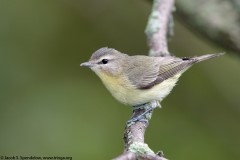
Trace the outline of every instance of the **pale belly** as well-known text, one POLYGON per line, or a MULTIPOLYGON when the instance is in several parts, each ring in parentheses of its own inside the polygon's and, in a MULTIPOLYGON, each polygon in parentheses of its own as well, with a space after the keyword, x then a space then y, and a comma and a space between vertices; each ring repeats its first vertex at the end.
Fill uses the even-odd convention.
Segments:
POLYGON ((122 103, 133 106, 146 103, 151 101, 156 100, 160 102, 169 94, 175 85, 178 79, 181 74, 178 74, 173 77, 168 79, 157 85, 149 89, 135 89, 137 88, 131 85, 126 85, 130 83, 126 80, 121 80, 106 76, 103 77, 99 75, 99 76, 106 87, 115 98, 122 103))

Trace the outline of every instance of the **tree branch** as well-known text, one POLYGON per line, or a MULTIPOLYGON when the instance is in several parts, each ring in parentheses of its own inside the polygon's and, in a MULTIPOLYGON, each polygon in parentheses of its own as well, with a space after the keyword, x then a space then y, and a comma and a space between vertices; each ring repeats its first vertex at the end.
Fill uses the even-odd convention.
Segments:
POLYGON ((206 0, 197 1, 191 0, 178 0, 176 3, 178 10, 178 16, 187 24, 192 28, 196 30, 209 39, 218 44, 224 47, 233 51, 240 56, 240 27, 240 0, 210 0, 212 1, 206 0))
POLYGON ((164 56, 169 55, 168 47, 167 42, 167 34, 169 30, 169 25, 171 18, 171 13, 173 9, 174 0, 154 0, 153 5, 152 11, 149 18, 147 26, 145 31, 147 38, 148 45, 150 49, 149 54, 151 56, 164 56))
MULTIPOLYGON (((169 24, 171 17, 171 13, 173 9, 174 0, 154 0, 153 5, 152 11, 149 17, 148 23, 145 31, 149 48, 149 56, 166 56, 170 55, 168 49, 167 40, 167 36, 169 28, 169 24)), ((147 114, 143 117, 145 122, 132 122, 126 125, 124 135, 124 153, 114 160, 137 160, 135 159, 144 160, 167 160, 163 157, 163 153, 161 151, 155 154, 148 146, 144 141, 144 136, 146 128, 147 128, 153 112, 153 110, 147 114)), ((158 103, 154 102, 150 102, 148 103, 136 107, 138 108, 133 108, 133 113, 132 118, 138 117, 140 115, 150 108, 154 108, 158 106, 158 103)))

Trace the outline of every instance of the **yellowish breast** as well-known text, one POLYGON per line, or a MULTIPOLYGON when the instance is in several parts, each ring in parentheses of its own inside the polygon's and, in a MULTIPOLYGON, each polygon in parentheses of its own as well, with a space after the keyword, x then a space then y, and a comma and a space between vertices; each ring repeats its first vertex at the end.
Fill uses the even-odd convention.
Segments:
POLYGON ((116 99, 121 102, 125 104, 129 104, 128 101, 129 92, 135 90, 134 86, 130 84, 130 83, 127 78, 125 78, 117 76, 111 76, 107 74, 98 73, 98 75, 102 81, 105 86, 116 99))

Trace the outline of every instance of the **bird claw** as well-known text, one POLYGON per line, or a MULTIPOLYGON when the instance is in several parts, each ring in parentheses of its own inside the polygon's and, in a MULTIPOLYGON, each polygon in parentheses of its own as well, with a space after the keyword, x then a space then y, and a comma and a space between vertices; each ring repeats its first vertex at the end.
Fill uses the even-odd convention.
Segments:
POLYGON ((148 122, 147 118, 146 120, 143 114, 140 115, 134 118, 132 118, 126 122, 128 123, 127 124, 138 122, 142 122, 147 123, 148 122))
POLYGON ((159 101, 154 100, 153 102, 152 100, 152 102, 137 106, 134 106, 134 110, 139 109, 140 109, 144 108, 145 110, 145 112, 140 115, 136 117, 134 117, 127 121, 127 124, 133 123, 138 121, 141 122, 148 123, 148 121, 146 117, 146 115, 150 112, 155 108, 159 106, 160 106, 160 105, 159 101))

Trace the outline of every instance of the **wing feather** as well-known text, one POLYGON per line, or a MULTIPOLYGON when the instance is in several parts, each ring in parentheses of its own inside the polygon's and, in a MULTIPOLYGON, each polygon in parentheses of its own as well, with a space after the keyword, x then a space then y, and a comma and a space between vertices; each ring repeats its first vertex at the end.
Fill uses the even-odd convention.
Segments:
POLYGON ((133 64, 133 66, 129 69, 128 73, 128 77, 131 83, 139 89, 147 89, 151 88, 156 85, 171 77, 172 77, 176 74, 186 70, 189 66, 195 62, 197 62, 193 59, 184 59, 173 57, 157 57, 159 58, 154 57, 154 59, 144 59, 145 61, 139 64, 133 64))

